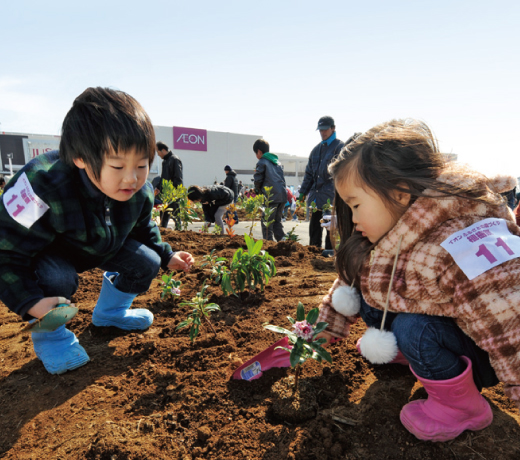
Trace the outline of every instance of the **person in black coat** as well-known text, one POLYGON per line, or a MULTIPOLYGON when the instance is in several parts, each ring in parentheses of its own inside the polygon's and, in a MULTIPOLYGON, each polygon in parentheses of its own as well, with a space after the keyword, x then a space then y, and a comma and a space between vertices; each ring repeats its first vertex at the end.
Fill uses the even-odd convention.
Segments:
MULTIPOLYGON (((158 187, 157 187, 160 193, 162 190, 162 179, 171 181, 174 187, 176 187, 183 184, 183 176, 182 163, 179 157, 172 152, 167 145, 160 141, 156 145, 158 155, 162 158, 162 165, 161 180, 158 187)), ((177 231, 181 229, 181 223, 177 216, 179 207, 178 203, 174 203, 170 205, 171 211, 162 212, 160 227, 167 228, 170 217, 173 216, 173 217, 177 231)))
POLYGON ((230 165, 226 165, 224 169, 224 170, 226 174, 226 178, 224 182, 224 185, 233 191, 234 195, 234 203, 236 203, 238 198, 238 185, 237 176, 236 172, 232 169, 230 165))
POLYGON ((221 227, 221 234, 224 234, 224 223, 222 218, 226 211, 226 207, 234 202, 234 195, 232 190, 225 186, 221 185, 215 185, 207 187, 200 187, 195 185, 188 188, 188 199, 194 202, 201 202, 207 228, 212 222, 221 227))

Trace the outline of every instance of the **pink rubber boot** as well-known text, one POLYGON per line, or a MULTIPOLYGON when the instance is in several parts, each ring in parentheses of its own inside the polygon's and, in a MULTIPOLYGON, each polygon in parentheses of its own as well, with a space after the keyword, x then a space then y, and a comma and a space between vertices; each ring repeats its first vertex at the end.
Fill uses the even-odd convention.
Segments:
MULTIPOLYGON (((404 356, 400 350, 398 350, 398 353, 396 357, 390 362, 387 364, 399 364, 407 366, 409 366, 409 363, 405 356, 404 356)), ((360 347, 362 337, 357 341, 356 346, 356 348, 358 352, 358 353, 362 355, 360 347)))
POLYGON ((410 368, 414 374, 423 385, 428 394, 428 399, 412 401, 404 406, 400 414, 400 418, 405 428, 421 440, 440 441, 447 441, 455 438, 465 430, 470 430, 474 431, 483 429, 492 423, 493 415, 490 406, 477 389, 473 379, 471 360, 466 357, 461 357, 467 364, 467 368, 463 373, 452 379, 441 381, 428 380, 416 375, 414 371, 410 368))

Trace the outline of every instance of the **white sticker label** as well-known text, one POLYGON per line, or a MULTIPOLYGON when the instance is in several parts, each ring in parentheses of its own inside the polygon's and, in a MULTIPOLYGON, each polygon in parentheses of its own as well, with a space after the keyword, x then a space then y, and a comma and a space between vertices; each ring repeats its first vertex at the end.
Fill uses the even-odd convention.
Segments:
POLYGON ((11 217, 20 224, 29 229, 50 207, 36 195, 25 173, 19 176, 15 185, 2 195, 3 202, 6 209, 11 217))
POLYGON ((520 256, 520 237, 511 234, 504 219, 494 218, 487 218, 451 235, 441 243, 442 247, 447 250, 464 273, 471 280, 492 268, 520 256))
POLYGON ((257 375, 262 372, 260 363, 256 360, 255 362, 245 368, 241 371, 241 376, 243 380, 250 380, 257 375))

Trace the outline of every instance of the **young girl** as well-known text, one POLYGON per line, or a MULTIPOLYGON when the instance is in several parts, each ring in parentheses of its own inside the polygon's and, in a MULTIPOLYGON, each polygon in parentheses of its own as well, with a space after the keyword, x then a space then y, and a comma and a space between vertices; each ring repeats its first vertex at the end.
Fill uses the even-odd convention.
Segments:
POLYGON ((194 202, 201 202, 204 214, 204 217, 208 227, 211 222, 221 227, 221 234, 224 234, 224 226, 223 217, 227 206, 234 202, 234 194, 232 190, 223 185, 215 185, 208 187, 200 187, 195 185, 188 188, 188 198, 194 202))
POLYGON ((452 440, 465 430, 480 430, 492 423, 492 410, 480 393, 480 389, 502 382, 507 395, 520 405, 520 228, 516 226, 513 214, 500 194, 516 185, 513 177, 489 179, 453 163, 446 163, 429 128, 423 123, 412 120, 394 120, 375 127, 361 135, 344 149, 330 168, 335 184, 336 221, 341 242, 337 252, 336 265, 339 276, 320 306, 320 320, 330 323, 324 336, 330 339, 347 337, 350 325, 357 319, 357 312, 347 291, 354 285, 362 294, 359 314, 370 328, 358 344, 358 350, 374 363, 394 362, 407 363, 428 393, 428 399, 412 401, 403 407, 400 417, 405 427, 419 439, 437 441, 452 440), (373 339, 368 332, 379 331, 386 305, 389 311, 384 320, 384 330, 373 339), (388 354, 388 337, 396 347, 388 354))

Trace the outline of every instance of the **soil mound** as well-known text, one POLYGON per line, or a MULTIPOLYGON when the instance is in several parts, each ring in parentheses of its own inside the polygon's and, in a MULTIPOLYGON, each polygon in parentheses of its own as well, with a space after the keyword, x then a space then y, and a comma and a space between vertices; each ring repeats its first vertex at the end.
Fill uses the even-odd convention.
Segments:
POLYGON ((290 242, 264 242, 264 248, 276 259, 277 275, 271 279, 264 292, 246 292, 238 296, 224 296, 219 286, 209 286, 207 295, 222 308, 211 316, 217 335, 204 329, 192 344, 187 329, 175 331, 190 310, 177 304, 195 296, 210 273, 200 266, 203 257, 215 249, 215 255, 231 258, 237 248, 246 246, 242 237, 233 238, 167 230, 162 237, 176 249, 190 251, 197 261, 190 274, 178 273, 177 279, 182 281, 180 300, 161 300, 160 273, 148 292, 137 297, 134 306, 151 309, 155 317, 153 326, 147 331, 130 333, 112 328, 96 328, 91 323, 91 317, 101 285, 101 270, 94 270, 80 275, 80 287, 73 300, 81 310, 70 324, 92 361, 78 370, 58 376, 49 375, 34 354, 30 336, 14 334, 25 324, 2 305, 0 313, 0 457, 7 459, 87 459, 91 460, 208 459, 318 460, 337 459, 520 459, 519 412, 505 396, 500 385, 482 392, 493 408, 494 423, 478 433, 465 432, 455 440, 445 443, 421 442, 407 432, 399 420, 400 408, 410 400, 427 396, 406 366, 394 365, 372 366, 356 352, 355 344, 365 328, 361 321, 354 326, 349 339, 329 347, 334 364, 307 362, 299 379, 315 389, 311 404, 315 416, 300 422, 285 422, 274 416, 273 386, 294 373, 290 368, 267 370, 260 379, 248 382, 229 379, 237 367, 282 337, 263 328, 265 323, 288 327, 287 315, 295 316, 297 303, 302 301, 307 311, 316 306, 335 278, 333 259, 322 257, 319 249, 290 242))

